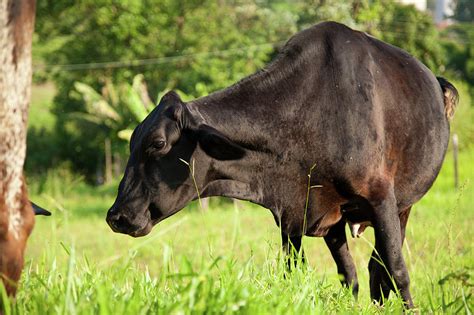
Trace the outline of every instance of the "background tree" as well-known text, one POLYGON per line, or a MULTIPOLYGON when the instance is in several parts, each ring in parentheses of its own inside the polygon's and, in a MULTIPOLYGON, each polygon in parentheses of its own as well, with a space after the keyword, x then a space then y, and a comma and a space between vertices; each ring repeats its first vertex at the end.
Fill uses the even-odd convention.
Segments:
POLYGON ((440 68, 443 64, 443 51, 439 41, 439 34, 434 24, 432 17, 426 12, 419 11, 412 5, 403 5, 393 1, 383 0, 363 1, 355 15, 356 21, 360 28, 380 39, 405 50, 419 59, 429 68, 435 73, 439 73, 440 68))
POLYGON ((456 0, 455 2, 455 6, 453 18, 458 21, 463 22, 474 22, 474 1, 470 0, 456 0))
MULTIPOLYGON (((26 152, 26 142, 28 107, 30 101, 32 69, 31 64, 31 47, 35 14, 35 0, 29 0, 18 1, 12 0, 0 0, 0 7, 0 73, 0 194, 0 281, 4 284, 7 294, 11 295, 15 294, 23 265, 23 256, 26 243, 34 224, 34 213, 28 198, 26 184, 23 175, 23 168, 26 152)), ((4 302, 0 296, 0 311, 4 302)))
POLYGON ((72 97, 70 93, 74 88, 74 82, 81 81, 99 91, 109 79, 112 83, 131 82, 136 74, 143 73, 148 83, 151 98, 156 102, 158 92, 169 89, 178 89, 188 94, 196 95, 205 90, 212 91, 229 85, 260 68, 268 61, 274 45, 289 37, 296 29, 292 17, 261 7, 252 1, 242 1, 237 5, 231 5, 226 2, 184 0, 142 1, 118 2, 103 0, 87 0, 74 3, 42 2, 38 11, 38 42, 45 47, 51 42, 54 49, 44 50, 44 61, 49 64, 80 64, 94 62, 123 61, 120 68, 115 63, 85 66, 55 67, 47 69, 59 89, 55 100, 55 112, 58 118, 55 134, 68 135, 58 139, 62 159, 73 161, 74 167, 84 173, 94 174, 97 161, 97 152, 101 152, 104 136, 94 133, 82 124, 67 119, 68 113, 84 111, 84 103, 72 97), (131 60, 145 60, 127 64, 131 60))
POLYGON ((443 33, 443 46, 446 52, 446 66, 449 70, 451 75, 468 82, 470 86, 469 92, 470 90, 471 97, 474 96, 474 23, 461 23, 450 26, 443 33))

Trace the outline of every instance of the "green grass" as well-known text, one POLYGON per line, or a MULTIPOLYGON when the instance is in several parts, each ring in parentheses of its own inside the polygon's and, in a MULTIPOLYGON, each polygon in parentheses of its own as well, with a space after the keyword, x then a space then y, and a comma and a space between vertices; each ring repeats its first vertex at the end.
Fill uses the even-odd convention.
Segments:
MULTIPOLYGON (((195 204, 157 226, 148 237, 137 239, 113 233, 104 221, 106 211, 114 200, 115 187, 93 188, 67 173, 51 172, 44 183, 30 183, 31 198, 55 212, 52 217, 38 217, 35 229, 29 241, 25 267, 16 303, 8 306, 13 314, 103 314, 194 313, 296 314, 339 313, 402 313, 401 301, 392 295, 383 308, 372 304, 369 297, 367 264, 372 247, 373 233, 371 228, 366 231, 363 239, 350 240, 351 251, 357 266, 361 291, 358 301, 354 300, 349 291, 340 286, 334 263, 322 238, 304 238, 304 246, 309 264, 284 277, 285 269, 281 256, 279 232, 269 211, 249 203, 242 203, 236 206, 214 200, 209 211, 201 212, 195 204)), ((470 202, 474 194, 474 149, 462 151, 460 157, 462 189, 453 190, 452 161, 449 155, 437 181, 427 196, 414 207, 408 225, 404 254, 411 277, 411 288, 415 303, 422 313, 468 313, 473 311, 474 212, 470 202)))

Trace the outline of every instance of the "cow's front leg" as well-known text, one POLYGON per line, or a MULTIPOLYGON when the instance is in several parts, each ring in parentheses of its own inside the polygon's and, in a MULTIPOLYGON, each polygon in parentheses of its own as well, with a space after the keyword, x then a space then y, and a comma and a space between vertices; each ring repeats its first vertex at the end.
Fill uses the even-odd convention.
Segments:
MULTIPOLYGON (((409 276, 402 254, 402 243, 400 219, 398 215, 398 210, 392 186, 388 184, 382 183, 372 193, 373 197, 369 201, 373 208, 373 219, 376 243, 376 249, 378 254, 373 255, 369 264, 371 267, 371 273, 374 269, 378 269, 377 275, 383 274, 382 270, 387 270, 397 287, 405 303, 407 308, 412 308, 413 304, 409 288, 409 276), (379 257, 384 266, 380 266, 377 258, 379 257)), ((377 281, 371 280, 371 298, 380 301, 380 291, 384 295, 388 289, 392 289, 392 286, 385 276, 377 281), (381 283, 381 287, 377 287, 372 285, 375 281, 381 283)))
POLYGON ((302 236, 290 236, 282 231, 281 235, 282 237, 282 248, 287 260, 287 265, 289 270, 291 271, 292 267, 296 267, 299 256, 301 251, 301 260, 304 264, 305 260, 304 253, 301 246, 302 242, 302 236))
POLYGON ((352 292, 355 298, 357 298, 359 288, 356 270, 353 260, 350 254, 347 242, 345 228, 345 220, 340 220, 337 224, 331 227, 328 233, 324 238, 325 241, 337 265, 337 271, 341 278, 341 284, 348 287, 352 287, 352 292))

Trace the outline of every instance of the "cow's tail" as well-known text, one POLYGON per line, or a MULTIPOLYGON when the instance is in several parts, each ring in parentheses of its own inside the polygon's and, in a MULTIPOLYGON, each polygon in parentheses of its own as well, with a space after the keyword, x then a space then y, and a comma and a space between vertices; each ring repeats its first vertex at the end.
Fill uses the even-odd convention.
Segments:
POLYGON ((445 79, 441 77, 437 77, 437 79, 441 87, 443 94, 444 98, 444 102, 445 112, 447 118, 450 119, 454 116, 454 114, 457 104, 459 100, 459 95, 457 89, 450 82, 445 79))

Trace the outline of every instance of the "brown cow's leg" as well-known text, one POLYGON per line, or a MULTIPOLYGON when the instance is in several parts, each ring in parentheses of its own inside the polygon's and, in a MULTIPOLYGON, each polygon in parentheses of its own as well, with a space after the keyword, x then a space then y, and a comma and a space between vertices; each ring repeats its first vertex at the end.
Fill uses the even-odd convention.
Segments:
POLYGON ((352 286, 352 292, 355 298, 357 298, 359 288, 356 270, 353 260, 350 254, 347 242, 345 228, 346 221, 341 220, 329 230, 328 234, 324 238, 325 241, 336 263, 338 274, 344 278, 340 280, 343 285, 348 287, 352 286))
POLYGON ((20 278, 21 272, 23 265, 23 248, 24 244, 15 242, 10 240, 6 242, 0 242, 0 247, 3 251, 1 256, 0 254, 0 278, 4 285, 7 293, 10 296, 14 296, 16 292, 17 288, 17 284, 20 278))
MULTIPOLYGON (((4 214, 0 219, 0 231, 3 231, 7 233, 0 233, 0 279, 3 283, 9 296, 14 296, 16 292, 18 280, 20 279, 22 269, 24 261, 23 256, 27 240, 32 230, 34 223, 34 213, 30 203, 27 197, 26 185, 23 178, 22 180, 22 189, 20 199, 20 215, 21 219, 16 232, 9 231, 8 221, 3 219, 8 218, 6 210, 2 213, 4 214)), ((0 206, 2 203, 2 199, 0 196, 0 206)), ((1 205, 0 210, 2 210, 1 205)))
POLYGON ((282 242, 283 252, 285 253, 287 260, 287 265, 289 270, 291 271, 292 267, 296 267, 298 258, 300 252, 301 250, 301 259, 304 264, 305 260, 304 252, 301 247, 302 240, 302 236, 298 236, 292 237, 288 236, 286 233, 282 232, 281 234, 282 238, 282 242))
POLYGON ((375 300, 380 300, 382 294, 385 296, 386 291, 390 288, 391 284, 386 278, 380 270, 387 270, 393 279, 407 307, 412 308, 413 304, 409 288, 409 277, 402 254, 402 231, 394 194, 392 186, 382 182, 379 182, 375 189, 371 191, 371 197, 369 201, 373 207, 374 227, 376 243, 376 249, 381 260, 385 266, 380 266, 373 254, 369 267, 375 273, 371 279, 371 297, 375 300), (378 288, 375 286, 378 282, 382 286, 378 288))
MULTIPOLYGON (((391 289, 393 291, 393 286, 389 276, 386 269, 382 266, 376 261, 381 261, 375 250, 372 253, 369 263, 370 287, 372 299, 377 300, 381 305, 384 299, 388 298, 391 289)), ((401 240, 402 246, 405 236, 406 226, 411 209, 411 206, 401 211, 399 217, 400 221, 401 235, 401 240)), ((376 250, 379 251, 377 248, 379 248, 378 244, 376 244, 376 250)))

